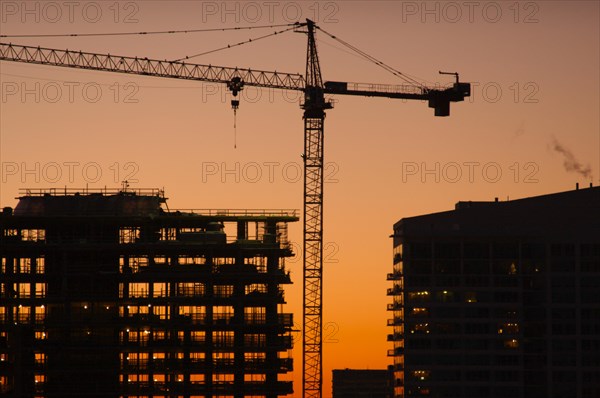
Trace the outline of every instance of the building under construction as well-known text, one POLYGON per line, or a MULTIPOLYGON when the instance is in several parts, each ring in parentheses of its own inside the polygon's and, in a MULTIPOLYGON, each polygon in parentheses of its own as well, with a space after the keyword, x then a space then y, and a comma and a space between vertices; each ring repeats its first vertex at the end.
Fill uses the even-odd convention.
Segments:
POLYGON ((281 311, 285 302, 282 285, 292 283, 284 261, 293 254, 287 239, 287 223, 299 221, 294 211, 168 211, 163 191, 155 190, 81 192, 43 190, 23 192, 15 209, 5 208, 0 216, 1 297, 0 308, 0 396, 30 397, 275 397, 292 393, 292 382, 280 380, 280 375, 292 370, 291 348, 292 315, 281 311))

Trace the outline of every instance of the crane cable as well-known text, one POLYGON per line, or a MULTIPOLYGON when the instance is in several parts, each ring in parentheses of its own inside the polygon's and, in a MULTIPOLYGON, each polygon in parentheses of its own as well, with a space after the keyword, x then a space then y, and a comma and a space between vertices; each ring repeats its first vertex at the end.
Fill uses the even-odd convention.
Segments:
POLYGON ((237 111, 238 110, 234 109, 234 121, 233 125, 234 129, 234 149, 238 148, 237 147, 237 124, 236 126, 237 111))
POLYGON ((408 83, 416 85, 422 88, 427 88, 424 84, 413 78, 397 70, 363 51, 332 34, 329 33, 318 26, 315 27, 331 38, 365 58, 385 70, 397 77, 401 78, 408 83))
POLYGON ((220 51, 228 49, 246 44, 277 35, 291 30, 296 28, 295 24, 294 26, 280 31, 276 31, 272 33, 254 38, 251 38, 247 40, 233 44, 229 44, 226 46, 222 47, 212 50, 196 54, 173 60, 174 62, 178 62, 201 56, 220 51))
POLYGON ((121 36, 144 35, 174 34, 185 33, 217 32, 225 31, 258 29, 296 26, 298 24, 292 24, 267 25, 255 26, 248 26, 224 28, 191 29, 187 30, 150 31, 130 32, 115 32, 93 33, 82 33, 60 34, 34 34, 0 35, 0 38, 34 38, 57 37, 85 37, 108 36, 121 36))
MULTIPOLYGON (((150 31, 128 32, 81 33, 57 34, 20 34, 12 35, 0 34, 0 38, 37 38, 60 37, 89 37, 112 36, 151 35, 170 34, 212 32, 219 32, 237 30, 246 30, 270 28, 283 27, 290 27, 281 31, 224 47, 209 51, 178 59, 180 61, 208 54, 266 38, 296 28, 300 23, 295 23, 253 26, 248 26, 224 28, 190 29, 186 30, 150 31)), ((318 26, 315 27, 320 30, 331 38, 394 75, 412 84, 425 88, 423 84, 417 80, 391 67, 352 45, 327 32, 318 26)))

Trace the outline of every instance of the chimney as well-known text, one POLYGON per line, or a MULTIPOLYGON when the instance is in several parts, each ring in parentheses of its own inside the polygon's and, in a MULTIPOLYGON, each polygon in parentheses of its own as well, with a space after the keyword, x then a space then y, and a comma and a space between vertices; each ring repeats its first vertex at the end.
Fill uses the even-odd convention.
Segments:
POLYGON ((576 183, 576 190, 579 190, 579 183, 576 183))

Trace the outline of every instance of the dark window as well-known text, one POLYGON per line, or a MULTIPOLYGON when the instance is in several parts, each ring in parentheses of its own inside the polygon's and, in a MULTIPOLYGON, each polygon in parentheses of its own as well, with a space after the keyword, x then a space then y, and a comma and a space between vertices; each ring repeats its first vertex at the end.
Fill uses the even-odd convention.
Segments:
POLYGON ((488 340, 480 339, 469 339, 466 343, 470 350, 484 350, 488 349, 489 345, 489 341, 488 340))
POLYGON ((435 243, 434 248, 435 258, 438 259, 442 258, 445 259, 456 259, 460 258, 460 243, 435 243))
POLYGON ((553 320, 574 320, 575 318, 576 312, 574 308, 555 308, 551 310, 551 312, 553 320))
POLYGON ((463 257, 466 259, 489 259, 489 245, 486 243, 475 243, 465 242, 464 245, 464 253, 463 257))
POLYGON ((439 274, 460 274, 460 260, 435 260, 434 271, 439 274))
POLYGON ((490 330, 489 324, 485 323, 466 323, 465 326, 465 334, 488 334, 490 330))
POLYGON ((473 370, 471 371, 466 371, 465 374, 465 380, 468 381, 476 381, 485 382, 489 381, 490 377, 490 371, 488 370, 473 370))
POLYGON ((460 349, 461 347, 461 343, 459 340, 455 339, 437 339, 435 342, 435 348, 438 349, 446 349, 450 350, 455 349, 460 349))
POLYGON ((427 274, 431 274, 432 270, 431 262, 428 260, 422 261, 424 260, 413 260, 404 262, 404 271, 407 276, 412 274, 417 275, 427 274))
MULTIPOLYGON (((575 301, 575 291, 559 290, 553 290, 551 295, 553 304, 554 303, 574 303, 575 301)), ((583 295, 583 290, 582 293, 583 295)), ((596 293, 597 295, 597 290, 596 293)))
POLYGON ((584 257, 600 257, 600 244, 582 244, 580 249, 581 251, 581 256, 584 257))
POLYGON ((431 245, 428 243, 410 243, 407 248, 409 254, 411 258, 420 259, 431 259, 431 245))
POLYGON ((515 355, 497 355, 495 359, 495 365, 500 366, 515 366, 519 365, 519 356, 515 355))
POLYGON ((495 292, 494 295, 494 301, 500 303, 507 303, 516 302, 519 300, 519 296, 518 292, 499 291, 501 292, 495 292))
POLYGON ((440 287, 455 287, 460 285, 460 277, 457 275, 439 275, 435 277, 435 286, 440 287))
POLYGON ((553 351, 574 351, 576 348, 576 341, 574 340, 564 340, 554 339, 552 342, 552 347, 553 351))
POLYGON ((521 246, 521 257, 524 259, 531 259, 544 260, 546 256, 546 247, 544 244, 532 243, 526 243, 521 246))
POLYGON ((408 288, 427 287, 431 286, 431 278, 430 276, 422 275, 408 275, 404 277, 405 286, 408 288))
POLYGON ((582 341, 582 349, 588 351, 592 350, 596 351, 600 351, 600 340, 591 340, 585 339, 583 340, 582 341))
POLYGON ((468 355, 464 357, 464 363, 465 365, 474 366, 488 366, 490 363, 490 356, 486 355, 468 355))
POLYGON ((500 259, 514 259, 518 258, 519 253, 518 252, 518 243, 502 243, 498 242, 493 244, 493 257, 500 259))
POLYGON ((575 260, 571 259, 562 259, 564 260, 556 259, 552 259, 550 267, 552 272, 554 272, 569 273, 575 271, 575 264, 576 266, 575 260))
POLYGON ((464 260, 464 275, 474 275, 489 274, 489 261, 473 260, 464 260))
POLYGON ((517 277, 510 275, 506 275, 508 276, 498 276, 494 277, 494 286, 499 287, 518 287, 519 283, 519 279, 517 277))
POLYGON ((489 317, 489 309, 487 308, 473 307, 466 307, 465 310, 465 317, 468 318, 485 318, 489 317))
POLYGON ((485 275, 486 276, 465 276, 465 285, 468 287, 486 287, 490 285, 490 281, 489 276, 485 275))
POLYGON ((432 343, 430 339, 422 338, 407 338, 406 343, 407 348, 412 349, 427 349, 431 348, 432 343))

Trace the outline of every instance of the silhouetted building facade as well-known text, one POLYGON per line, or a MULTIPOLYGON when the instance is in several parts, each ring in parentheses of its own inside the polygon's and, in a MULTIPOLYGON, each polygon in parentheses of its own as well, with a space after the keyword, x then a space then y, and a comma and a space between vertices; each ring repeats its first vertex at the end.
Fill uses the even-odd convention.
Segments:
POLYGON ((387 322, 394 330, 388 337, 395 347, 388 352, 394 362, 396 397, 517 398, 597 398, 600 392, 600 188, 589 188, 505 202, 458 202, 455 210, 403 219, 394 225, 394 271, 387 276, 394 286, 387 291, 394 301, 387 306, 394 316, 387 322))
POLYGON ((22 195, 14 211, 6 207, 0 216, 0 395, 19 397, 247 397, 275 397, 292 393, 292 382, 278 380, 280 375, 292 370, 291 347, 292 315, 281 311, 284 301, 283 285, 292 283, 283 261, 292 254, 287 237, 287 223, 299 220, 293 211, 170 211, 162 209, 165 199, 161 191, 112 192, 80 193, 44 191, 22 195))
POLYGON ((332 370, 333 398, 392 398, 393 391, 392 386, 393 374, 392 369, 385 370, 353 369, 332 370))

